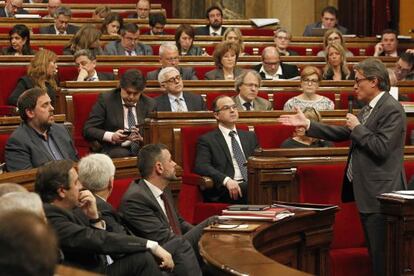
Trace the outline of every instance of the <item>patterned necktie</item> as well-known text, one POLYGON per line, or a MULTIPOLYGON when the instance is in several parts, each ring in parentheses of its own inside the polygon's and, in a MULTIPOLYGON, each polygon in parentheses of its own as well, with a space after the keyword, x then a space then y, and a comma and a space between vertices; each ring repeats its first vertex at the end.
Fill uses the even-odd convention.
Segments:
POLYGON ((246 159, 238 142, 235 137, 238 134, 234 131, 230 131, 229 136, 230 134, 231 140, 231 144, 234 157, 235 158, 241 172, 243 178, 246 182, 248 180, 247 177, 247 167, 245 166, 246 160, 246 159))
MULTIPOLYGON (((360 122, 363 126, 365 124, 370 114, 370 111, 372 108, 369 104, 363 107, 358 115, 360 122)), ((352 162, 352 153, 351 151, 350 159, 348 163, 348 166, 346 174, 349 181, 351 182, 353 181, 352 162)))
POLYGON ((94 76, 89 78, 88 77, 87 81, 95 81, 98 79, 94 76))
POLYGON ((243 103, 243 107, 244 105, 247 111, 248 111, 252 110, 251 109, 252 104, 250 102, 247 102, 243 103))
POLYGON ((182 103, 182 99, 181 98, 177 98, 175 99, 176 105, 176 112, 181 112, 185 111, 184 107, 182 103))
MULTIPOLYGON (((131 129, 136 126, 136 123, 134 115, 132 109, 135 107, 132 107, 128 106, 128 116, 127 114, 128 125, 129 129, 131 129)), ((139 148, 139 144, 136 142, 131 142, 131 151, 135 156, 138 154, 139 148)))
POLYGON ((176 235, 180 235, 182 234, 179 225, 178 221, 176 220, 171 207, 169 203, 169 201, 164 192, 160 196, 161 199, 163 200, 167 217, 170 224, 171 229, 176 235))
POLYGON ((218 33, 214 32, 211 34, 214 36, 218 36, 218 33))

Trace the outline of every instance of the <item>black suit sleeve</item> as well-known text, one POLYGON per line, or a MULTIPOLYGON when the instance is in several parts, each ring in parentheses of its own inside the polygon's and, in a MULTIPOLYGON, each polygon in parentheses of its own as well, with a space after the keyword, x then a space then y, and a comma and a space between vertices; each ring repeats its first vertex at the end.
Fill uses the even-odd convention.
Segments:
POLYGON ((26 82, 24 78, 20 78, 15 88, 12 93, 9 97, 8 100, 8 104, 16 106, 17 105, 17 101, 19 97, 23 92, 32 87, 29 87, 27 82, 26 82))

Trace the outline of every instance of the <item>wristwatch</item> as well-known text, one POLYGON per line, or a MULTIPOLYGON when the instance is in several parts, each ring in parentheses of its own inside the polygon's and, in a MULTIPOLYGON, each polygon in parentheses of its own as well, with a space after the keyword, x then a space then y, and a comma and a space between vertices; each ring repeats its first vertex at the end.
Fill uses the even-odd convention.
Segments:
POLYGON ((103 219, 100 212, 98 214, 98 218, 94 219, 89 219, 89 221, 91 224, 95 224, 103 220, 103 219))

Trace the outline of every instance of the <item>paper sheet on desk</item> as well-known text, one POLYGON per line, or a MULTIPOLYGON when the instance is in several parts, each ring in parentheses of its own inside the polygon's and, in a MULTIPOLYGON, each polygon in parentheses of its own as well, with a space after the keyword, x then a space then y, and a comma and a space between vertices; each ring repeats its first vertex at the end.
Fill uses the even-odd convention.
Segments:
POLYGON ((382 194, 383 196, 387 196, 392 197, 404 199, 414 199, 414 191, 395 191, 397 192, 387 193, 382 194))

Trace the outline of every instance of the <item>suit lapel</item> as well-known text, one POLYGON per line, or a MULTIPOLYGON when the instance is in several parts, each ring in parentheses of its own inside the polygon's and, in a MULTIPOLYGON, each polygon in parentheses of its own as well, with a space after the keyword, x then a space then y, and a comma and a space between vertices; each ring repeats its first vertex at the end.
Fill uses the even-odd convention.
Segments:
POLYGON ((218 143, 221 147, 223 151, 224 152, 226 157, 231 164, 232 162, 232 160, 230 152, 224 137, 223 136, 222 132, 217 127, 215 134, 215 138, 218 143))
POLYGON ((165 109, 169 110, 167 111, 172 111, 172 109, 171 104, 169 100, 168 93, 165 94, 160 97, 161 105, 162 107, 166 107, 165 109))
POLYGON ((61 154, 64 159, 71 159, 66 148, 65 147, 62 143, 64 141, 64 137, 60 137, 60 133, 56 131, 54 131, 53 126, 52 124, 51 130, 51 134, 50 136, 54 137, 53 141, 59 150, 61 154))
MULTIPOLYGON (((391 98, 390 94, 387 93, 389 92, 385 92, 379 100, 375 106, 371 111, 371 112, 364 125, 368 127, 373 122, 377 120, 375 120, 376 114, 377 114, 379 109, 381 109, 381 107, 385 101, 387 101, 390 96, 391 98)), ((357 117, 360 119, 361 119, 360 116, 357 117)))
POLYGON ((146 196, 156 208, 157 208, 161 218, 163 219, 165 223, 169 225, 168 219, 166 216, 166 215, 159 204, 157 200, 143 179, 141 179, 138 185, 142 186, 143 187, 143 191, 146 196))
POLYGON ((115 102, 113 106, 113 111, 112 109, 113 114, 109 114, 110 110, 108 110, 108 116, 114 116, 115 120, 115 125, 119 127, 120 128, 124 129, 124 110, 121 98, 121 93, 120 89, 118 90, 120 91, 114 92, 118 94, 114 97, 115 102))
POLYGON ((183 92, 183 97, 185 101, 186 107, 187 105, 187 110, 190 111, 192 111, 196 109, 193 104, 193 103, 190 99, 187 93, 185 92, 183 92))
POLYGON ((238 129, 238 134, 243 150, 246 160, 248 159, 247 152, 249 151, 248 142, 248 138, 246 133, 239 130, 238 129))
POLYGON ((49 161, 54 160, 53 158, 45 148, 45 147, 40 139, 34 135, 37 135, 34 130, 29 127, 30 126, 24 125, 26 133, 27 133, 28 137, 30 137, 31 141, 35 144, 38 149, 41 150, 44 155, 49 161))

